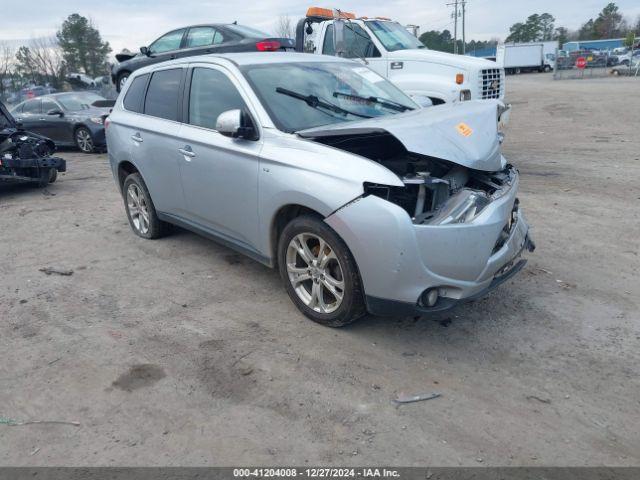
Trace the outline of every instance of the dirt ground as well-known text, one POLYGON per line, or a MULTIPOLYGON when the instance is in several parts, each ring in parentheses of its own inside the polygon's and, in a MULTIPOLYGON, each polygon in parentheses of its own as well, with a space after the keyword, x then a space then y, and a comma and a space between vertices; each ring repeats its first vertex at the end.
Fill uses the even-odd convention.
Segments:
POLYGON ((334 331, 306 320, 289 301, 276 273, 219 245, 182 230, 159 241, 143 241, 131 232, 104 154, 87 156, 67 150, 69 172, 45 190, 22 186, 0 188, 0 465, 367 465, 640 465, 640 316, 639 311, 640 179, 640 80, 627 78, 553 82, 550 75, 534 74, 508 78, 508 98, 514 107, 504 152, 521 170, 521 204, 533 228, 538 247, 525 270, 487 298, 432 318, 365 318, 349 328, 334 331), (441 398, 397 407, 391 401, 398 394, 441 393, 441 398), (79 426, 64 424, 4 425, 9 420, 79 421, 79 426), (71 276, 45 275, 42 267, 74 270, 71 276))

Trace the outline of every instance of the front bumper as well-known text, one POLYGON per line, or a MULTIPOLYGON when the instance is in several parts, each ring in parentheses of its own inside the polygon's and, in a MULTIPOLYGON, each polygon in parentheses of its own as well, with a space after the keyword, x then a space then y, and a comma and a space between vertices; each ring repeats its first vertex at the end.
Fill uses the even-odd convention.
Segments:
POLYGON ((339 210, 325 220, 341 237, 349 247, 359 268, 370 314, 397 315, 425 314, 449 309, 462 302, 481 297, 517 273, 527 261, 519 259, 524 249, 531 251, 535 248, 525 217, 516 204, 517 178, 507 193, 492 202, 471 223, 451 225, 415 225, 405 211, 396 205, 374 196, 363 197, 339 210), (437 288, 439 296, 435 305, 426 308, 420 301, 422 294, 430 288, 437 288), (497 243, 513 212, 515 212, 507 237, 497 243))
POLYGON ((40 169, 47 168, 54 168, 59 172, 66 172, 66 161, 59 157, 41 157, 43 158, 25 159, 0 158, 0 180, 5 181, 10 181, 27 182, 40 180, 40 169))

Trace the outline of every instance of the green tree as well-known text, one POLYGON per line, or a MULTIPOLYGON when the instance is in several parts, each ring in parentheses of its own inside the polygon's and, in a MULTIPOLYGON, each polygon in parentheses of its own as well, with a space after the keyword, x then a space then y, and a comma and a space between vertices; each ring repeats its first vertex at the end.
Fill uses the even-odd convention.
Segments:
POLYGON ((634 46, 635 42, 635 33, 633 32, 629 32, 626 36, 624 43, 625 46, 631 48, 634 46))
POLYGON ((598 39, 612 38, 620 36, 623 24, 623 17, 619 10, 618 6, 614 3, 609 3, 600 13, 593 24, 596 36, 598 39))
POLYGON ((578 32, 578 40, 590 40, 598 38, 595 28, 594 20, 590 18, 587 22, 582 25, 578 32))
POLYGON ((56 35, 61 48, 68 71, 84 73, 93 77, 103 75, 107 70, 107 58, 112 49, 108 42, 103 42, 99 32, 88 19, 74 12, 65 20, 56 35))
POLYGON ((528 17, 525 22, 519 22, 512 25, 508 36, 505 42, 526 42, 551 40, 553 38, 555 29, 555 19, 550 13, 544 13, 540 14, 533 14, 528 17))
POLYGON ((553 40, 557 40, 560 46, 560 49, 569 39, 569 32, 567 28, 565 27, 559 27, 557 28, 556 28, 554 33, 553 40))

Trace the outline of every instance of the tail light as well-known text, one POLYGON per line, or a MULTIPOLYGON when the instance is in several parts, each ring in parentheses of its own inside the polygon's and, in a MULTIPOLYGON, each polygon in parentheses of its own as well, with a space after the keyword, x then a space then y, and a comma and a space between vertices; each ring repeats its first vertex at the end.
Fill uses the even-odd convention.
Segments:
POLYGON ((276 41, 267 40, 256 43, 256 47, 258 51, 275 51, 279 50, 281 46, 280 42, 276 41))

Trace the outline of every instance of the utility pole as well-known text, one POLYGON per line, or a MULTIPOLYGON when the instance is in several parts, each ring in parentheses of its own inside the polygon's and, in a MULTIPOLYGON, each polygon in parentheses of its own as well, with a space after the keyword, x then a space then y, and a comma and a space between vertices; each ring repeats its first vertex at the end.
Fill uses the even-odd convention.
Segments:
POLYGON ((462 37, 463 47, 462 45, 463 51, 463 55, 466 54, 466 50, 465 19, 465 15, 466 11, 465 10, 466 4, 466 0, 462 0, 461 4, 462 6, 462 37))
POLYGON ((454 19, 454 44, 453 53, 456 54, 458 53, 457 37, 458 19, 459 13, 458 15, 458 10, 459 0, 456 0, 452 3, 448 3, 447 6, 453 6, 454 8, 454 14, 453 12, 452 16, 454 19))

